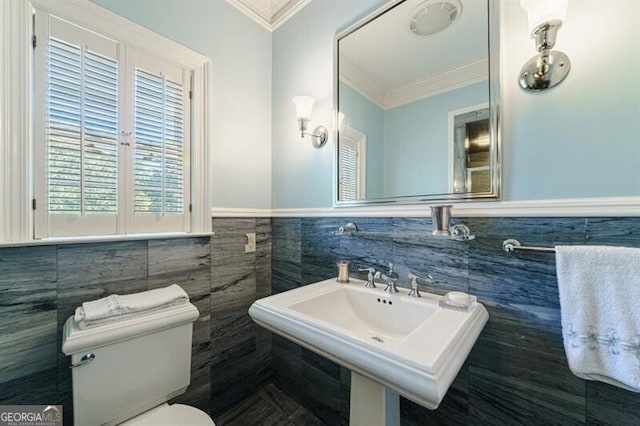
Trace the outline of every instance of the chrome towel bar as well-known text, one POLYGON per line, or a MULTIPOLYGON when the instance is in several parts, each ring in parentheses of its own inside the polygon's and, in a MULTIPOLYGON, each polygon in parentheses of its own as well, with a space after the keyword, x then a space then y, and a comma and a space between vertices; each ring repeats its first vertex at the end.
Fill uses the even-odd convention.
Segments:
POLYGON ((545 247, 523 246, 518 240, 514 239, 508 239, 503 242, 502 247, 505 252, 513 253, 521 250, 543 252, 548 252, 555 253, 555 248, 545 247))

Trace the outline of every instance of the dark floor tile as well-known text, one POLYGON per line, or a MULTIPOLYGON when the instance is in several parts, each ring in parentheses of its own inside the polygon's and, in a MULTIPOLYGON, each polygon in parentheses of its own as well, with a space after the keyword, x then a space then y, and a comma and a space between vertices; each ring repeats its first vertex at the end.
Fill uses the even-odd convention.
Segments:
POLYGON ((225 411, 215 416, 214 420, 217 426, 239 426, 286 425, 288 420, 285 414, 278 407, 263 400, 259 392, 242 400, 225 411))
POLYGON ((226 425, 235 426, 261 426, 265 425, 282 426, 312 426, 325 424, 272 384, 268 384, 261 389, 248 397, 214 419, 217 425, 222 426, 226 425))
POLYGON ((640 394, 632 392, 603 383, 595 381, 585 381, 586 386, 587 402, 586 407, 587 423, 593 425, 629 426, 634 425, 640 425, 640 394))

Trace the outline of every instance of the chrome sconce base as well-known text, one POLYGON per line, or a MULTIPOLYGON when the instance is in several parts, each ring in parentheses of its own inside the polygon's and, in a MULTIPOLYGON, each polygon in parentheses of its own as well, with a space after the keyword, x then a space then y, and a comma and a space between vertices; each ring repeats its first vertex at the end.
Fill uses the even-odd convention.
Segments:
POLYGON ((556 86, 564 80, 570 71, 571 66, 570 61, 567 55, 558 51, 547 51, 538 56, 532 57, 523 67, 520 72, 519 83, 523 89, 531 91, 541 91, 556 86))
POLYGON ((320 125, 315 128, 312 133, 303 133, 303 136, 306 135, 310 136, 312 144, 315 148, 320 148, 325 145, 328 139, 328 132, 325 127, 320 125))
POLYGON ((556 86, 564 80, 570 71, 571 65, 570 61, 567 55, 562 52, 551 50, 555 44, 558 31, 563 24, 559 19, 544 23, 536 27, 531 34, 536 44, 536 49, 539 53, 539 55, 532 57, 523 67, 520 72, 519 79, 519 84, 523 89, 531 91, 541 91, 556 86))
POLYGON ((328 139, 328 130, 324 126, 320 125, 315 128, 312 133, 306 132, 308 120, 304 119, 298 119, 301 136, 302 139, 306 135, 310 136, 312 144, 315 148, 320 148, 325 145, 328 139))

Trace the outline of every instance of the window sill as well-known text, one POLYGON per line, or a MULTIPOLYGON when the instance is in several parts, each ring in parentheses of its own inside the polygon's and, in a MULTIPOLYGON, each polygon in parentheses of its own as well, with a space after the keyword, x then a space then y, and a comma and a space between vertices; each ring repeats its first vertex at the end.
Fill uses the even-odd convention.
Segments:
POLYGON ((105 242, 132 241, 141 240, 175 239, 180 238, 187 238, 208 237, 216 234, 212 232, 204 233, 182 233, 164 233, 142 234, 111 235, 101 236, 74 237, 54 238, 9 242, 0 242, 0 248, 31 246, 61 245, 72 244, 96 243, 105 242))

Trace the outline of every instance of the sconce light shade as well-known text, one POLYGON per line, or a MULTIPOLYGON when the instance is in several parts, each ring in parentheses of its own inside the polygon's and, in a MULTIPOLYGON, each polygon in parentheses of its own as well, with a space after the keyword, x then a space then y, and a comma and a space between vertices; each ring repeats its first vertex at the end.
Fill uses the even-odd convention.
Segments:
POLYGON ((528 27, 531 34, 538 27, 544 23, 558 21, 563 22, 565 19, 568 2, 568 0, 521 0, 520 5, 527 11, 528 17, 528 27))
POLYGON ((341 112, 338 112, 337 116, 337 127, 339 131, 342 131, 344 122, 345 114, 341 112))
POLYGON ((568 0, 521 0, 520 4, 527 11, 529 28, 532 38, 534 38, 539 55, 532 57, 522 68, 519 78, 519 84, 524 90, 539 91, 553 87, 563 81, 569 73, 571 65, 567 55, 558 51, 551 51, 555 44, 557 32, 561 27, 566 15, 568 0))
POLYGON ((293 100, 296 110, 296 118, 299 124, 299 129, 301 133, 301 139, 306 135, 310 136, 314 147, 319 148, 325 145, 328 138, 328 130, 323 126, 317 126, 312 133, 306 132, 307 128, 307 124, 310 120, 315 99, 309 96, 295 96, 293 100))
POLYGON ((310 96, 295 96, 293 100, 296 110, 296 117, 298 120, 302 119, 307 121, 311 119, 312 110, 315 102, 314 98, 310 96))

